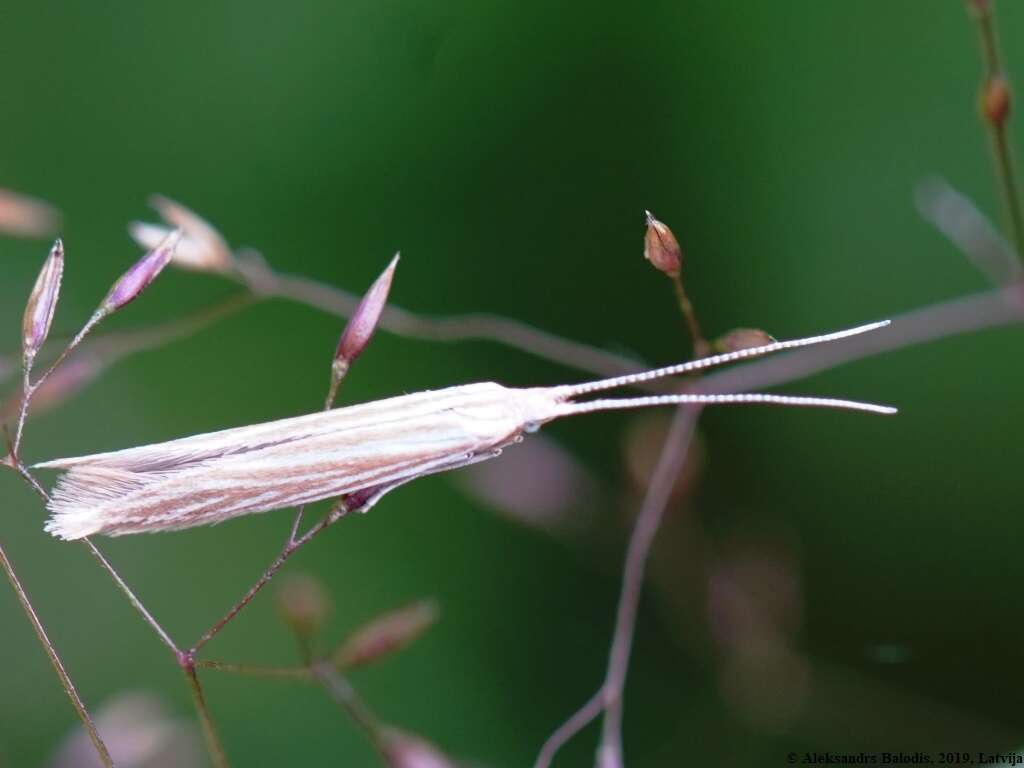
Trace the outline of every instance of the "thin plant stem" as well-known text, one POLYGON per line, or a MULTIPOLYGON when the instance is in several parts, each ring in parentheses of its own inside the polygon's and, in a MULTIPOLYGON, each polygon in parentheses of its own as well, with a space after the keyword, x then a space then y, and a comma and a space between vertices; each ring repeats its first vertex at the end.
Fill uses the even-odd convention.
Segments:
MULTIPOLYGON (((990 129, 994 157, 1005 209, 1016 249, 1018 258, 1024 261, 1024 223, 1017 179, 1007 132, 1007 119, 985 119, 990 129)), ((993 14, 989 3, 976 0, 968 0, 978 25, 980 45, 985 69, 983 88, 987 88, 999 78, 1004 78, 993 14)))
MULTIPOLYGON (((120 331, 92 337, 83 341, 78 347, 76 356, 86 354, 97 369, 95 376, 122 358, 138 352, 155 349, 191 335, 220 319, 255 303, 257 298, 247 292, 235 294, 215 305, 184 317, 136 330, 120 331)), ((28 416, 28 402, 24 396, 25 386, 16 407, 18 414, 25 407, 24 419, 28 416)), ((32 391, 29 400, 38 393, 43 383, 41 380, 34 385, 29 384, 26 377, 27 389, 32 391)), ((23 370, 28 376, 27 366, 23 366, 23 370)), ((44 350, 52 348, 48 343, 44 350)))
POLYGON ((706 357, 710 350, 708 343, 703 334, 693 305, 687 294, 680 274, 672 274, 672 282, 677 302, 684 319, 693 344, 694 358, 706 357))
MULTIPOLYGON (((172 639, 103 554, 88 537, 82 537, 81 542, 89 551, 111 577, 119 589, 172 653, 176 654, 181 653, 172 639)), ((19 474, 41 498, 45 504, 49 502, 49 495, 25 466, 17 455, 12 454, 14 465, 19 474)))
POLYGON ((155 632, 167 648, 177 656, 180 652, 174 641, 145 606, 96 546, 88 537, 83 537, 82 542, 113 580, 118 588, 127 598, 132 605, 155 632))
POLYGON ((295 541, 303 519, 305 506, 304 505, 299 507, 293 520, 288 539, 288 543, 294 543, 295 541))
POLYGON ((914 194, 915 204, 922 217, 931 224, 959 250, 970 263, 994 285, 1003 285, 1024 276, 1024 268, 1013 246, 978 209, 975 203, 940 176, 930 176, 916 186, 914 194))
POLYGON ((190 650, 192 654, 196 653, 211 640, 240 613, 273 578, 277 572, 298 547, 293 532, 277 556, 264 571, 260 577, 234 605, 194 643, 190 650))
POLYGON ((1019 258, 1024 262, 1024 220, 1022 220, 1021 207, 1017 181, 1005 125, 993 127, 993 137, 995 157, 1004 197, 1004 204, 1006 208, 1012 231, 1015 245, 1019 258))
MULTIPOLYGON (((303 519, 305 505, 298 508, 285 543, 278 555, 266 569, 260 578, 226 614, 205 632, 191 648, 190 653, 194 655, 240 613, 273 578, 286 561, 296 550, 337 519, 337 515, 332 519, 334 509, 300 539, 296 539, 303 519)), ((325 405, 325 411, 332 407, 339 377, 333 377, 325 405)), ((343 500, 338 506, 344 510, 343 500)))
POLYGON ((191 648, 189 653, 195 654, 231 622, 273 578, 291 555, 336 521, 347 511, 342 500, 318 522, 297 539, 296 534, 301 519, 300 514, 296 515, 291 534, 278 555, 271 563, 260 577, 238 602, 219 620, 205 632, 191 648))
POLYGON ((345 711, 348 716, 366 732, 377 747, 381 747, 381 738, 384 728, 378 717, 367 707, 350 683, 331 664, 324 662, 317 662, 311 666, 312 674, 321 684, 334 701, 345 711))
POLYGON ((228 768, 229 764, 225 751, 212 718, 200 683, 194 665, 189 659, 182 665, 185 676, 190 688, 209 752, 216 768, 228 768))
POLYGON ((259 665, 238 664, 218 661, 204 660, 196 660, 193 665, 198 669, 206 669, 245 676, 305 680, 313 680, 313 673, 309 667, 274 667, 259 665))
POLYGON ((622 765, 622 700, 648 557, 671 495, 674 483, 684 465, 695 429, 699 408, 683 407, 677 410, 644 498, 628 547, 606 676, 602 691, 605 710, 598 764, 604 768, 622 765))
POLYGON ((114 764, 110 754, 99 733, 84 703, 78 693, 55 647, 49 638, 29 598, 16 573, 13 564, 0 543, 0 562, 19 601, 65 692, 72 704, 103 766, 112 768, 114 764))
POLYGON ((597 763, 602 768, 617 768, 622 765, 622 701, 639 604, 648 557, 670 497, 674 482, 684 465, 696 426, 700 408, 685 406, 677 410, 651 479, 628 545, 608 664, 604 681, 597 693, 555 731, 544 744, 535 764, 535 768, 547 768, 558 749, 604 711, 605 715, 597 763))
POLYGON ((19 451, 24 428, 31 402, 33 396, 49 377, 82 342, 91 331, 109 314, 101 308, 95 312, 54 361, 33 384, 30 380, 30 364, 25 366, 23 395, 18 417, 13 446, 14 454, 19 451))
POLYGON ((604 709, 604 687, 602 686, 588 701, 567 720, 552 733, 543 745, 534 764, 534 768, 548 768, 559 749, 600 715, 604 709))
MULTIPOLYGON (((643 367, 638 360, 555 335, 510 318, 484 314, 443 317, 433 317, 417 314, 389 303, 383 310, 378 327, 394 334, 408 338, 436 341, 458 341, 481 340, 499 343, 550 361, 600 375, 615 375, 639 370, 643 367)), ((361 299, 354 294, 306 277, 276 272, 260 261, 251 258, 239 260, 239 273, 247 285, 259 296, 286 299, 307 305, 341 317, 350 317, 361 299)))
POLYGON ((332 371, 332 376, 328 392, 325 401, 325 410, 330 410, 334 405, 343 376, 334 375, 332 371))

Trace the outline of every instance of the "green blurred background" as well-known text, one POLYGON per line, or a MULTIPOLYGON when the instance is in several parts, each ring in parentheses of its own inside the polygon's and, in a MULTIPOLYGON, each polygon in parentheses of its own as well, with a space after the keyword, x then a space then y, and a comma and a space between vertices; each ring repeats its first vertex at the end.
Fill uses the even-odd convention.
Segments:
MULTIPOLYGON (((183 201, 218 225, 232 243, 257 247, 274 266, 361 292, 399 247, 403 250, 392 299, 422 313, 495 312, 577 339, 667 364, 689 354, 667 283, 640 258, 644 207, 670 224, 687 250, 687 283, 703 322, 713 333, 754 325, 783 338, 830 330, 983 288, 984 280, 913 210, 912 190, 924 176, 940 172, 996 219, 1000 213, 987 146, 975 109, 980 65, 974 28, 958 0, 791 2, 220 2, 6 4, 0 9, 3 104, 0 184, 50 201, 62 210, 68 269, 56 329, 71 333, 138 250, 124 232, 155 191, 183 201)), ((705 462, 694 494, 666 531, 643 608, 626 700, 626 747, 630 766, 782 766, 788 750, 1009 749, 1024 740, 1019 586, 1024 582, 1019 509, 1019 329, 948 340, 847 366, 790 389, 897 403, 899 418, 750 409, 709 412, 701 423, 705 462), (739 620, 740 646, 723 647, 711 606, 722 572, 735 574, 753 617, 779 604, 786 650, 743 642, 758 633, 739 620)), ((550 731, 595 689, 603 675, 631 497, 621 455, 630 415, 596 415, 547 430, 607 483, 599 536, 562 539, 496 515, 443 476, 397 491, 368 516, 340 523, 287 566, 318 576, 335 596, 329 640, 403 601, 434 595, 443 609, 440 624, 409 650, 354 675, 355 685, 384 717, 479 765, 526 766, 550 731)), ((313 410, 322 397, 339 320, 304 307, 272 301, 235 316, 188 340, 125 360, 68 405, 31 423, 24 452, 32 460, 107 450, 313 410)), ((188 692, 166 652, 82 549, 46 537, 37 499, 5 474, 0 533, 87 702, 96 705, 127 689, 157 690, 181 716, 191 715, 188 692)), ((186 643, 222 613, 271 559, 291 519, 282 511, 206 530, 99 542, 169 631, 186 643)), ((315 687, 205 675, 209 699, 234 765, 375 765, 368 743, 315 687)), ((346 403, 475 380, 544 385, 584 376, 489 343, 427 344, 380 334, 342 389, 346 403)), ((9 589, 1 588, 0 765, 41 765, 76 721, 9 589)), ((208 648, 213 659, 292 664, 295 652, 267 594, 208 648)), ((213 277, 173 271, 109 325, 128 329, 203 308, 236 289, 213 277)), ((22 305, 49 243, 2 239, 0 350, 16 352, 22 305)), ((998 9, 1009 72, 1024 73, 1019 41, 1024 6, 1004 2, 998 9)), ((566 750, 558 765, 590 765, 596 733, 590 729, 566 750)))

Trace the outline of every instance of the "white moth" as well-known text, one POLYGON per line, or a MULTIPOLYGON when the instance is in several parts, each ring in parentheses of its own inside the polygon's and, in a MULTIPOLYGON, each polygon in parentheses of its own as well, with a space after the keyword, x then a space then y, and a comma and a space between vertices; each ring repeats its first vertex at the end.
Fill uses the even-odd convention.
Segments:
POLYGON ((765 345, 644 372, 574 385, 517 389, 493 383, 478 383, 407 395, 312 414, 102 454, 44 462, 35 466, 70 470, 59 480, 48 506, 51 515, 45 530, 63 539, 75 539, 98 533, 113 535, 170 530, 221 522, 234 517, 334 498, 349 498, 348 508, 365 510, 390 490, 413 479, 491 458, 546 422, 565 416, 607 410, 678 404, 761 403, 853 409, 888 414, 896 409, 846 400, 761 394, 672 394, 575 402, 583 395, 690 372, 787 349, 841 339, 888 325, 883 321, 835 333, 765 345))

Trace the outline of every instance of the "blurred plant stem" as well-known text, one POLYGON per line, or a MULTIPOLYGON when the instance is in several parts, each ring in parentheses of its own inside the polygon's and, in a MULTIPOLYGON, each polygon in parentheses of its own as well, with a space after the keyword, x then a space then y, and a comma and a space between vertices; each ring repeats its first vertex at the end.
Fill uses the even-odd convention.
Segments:
POLYGON ((1018 258, 1024 261, 1024 219, 1022 215, 1019 187, 1007 132, 1007 125, 1010 109, 1010 96, 1000 57, 992 5, 988 0, 967 0, 971 13, 977 23, 984 68, 981 101, 983 116, 990 130, 995 162, 1005 209, 1018 258))
POLYGON ((114 764, 107 748, 102 740, 90 715, 53 644, 47 634, 1 543, 0 545, 0 562, 19 601, 65 692, 80 719, 103 766, 111 768, 114 764))
MULTIPOLYGON (((379 323, 381 329, 406 338, 448 342, 482 340, 498 343, 555 363, 606 376, 635 372, 643 369, 641 361, 550 333, 514 319, 486 314, 434 317, 423 315, 389 304, 382 312, 379 323)), ((304 276, 292 275, 275 271, 253 252, 239 254, 238 272, 245 284, 258 296, 266 298, 281 298, 304 304, 341 317, 350 317, 357 309, 360 298, 355 294, 304 276)))
POLYGON ((680 274, 675 274, 672 278, 673 287, 679 308, 687 325, 688 331, 691 337, 693 346, 693 358, 699 358, 707 356, 710 352, 710 347, 702 332, 695 310, 687 294, 680 274))
POLYGON ((375 745, 379 745, 383 727, 379 719, 365 704, 347 679, 341 675, 333 665, 325 661, 320 661, 312 664, 310 668, 314 678, 318 680, 333 700, 344 710, 346 714, 368 734, 375 745))
MULTIPOLYGON (((395 729, 381 720, 365 703, 350 682, 335 667, 330 661, 322 660, 313 663, 310 667, 313 678, 318 681, 330 697, 343 711, 366 735, 384 762, 391 767, 399 765, 389 753, 389 738, 391 734, 396 733, 395 729)), ((440 762, 423 760, 424 768, 445 768, 440 762)), ((421 765, 419 762, 410 761, 407 766, 421 765)))
POLYGON ((209 711, 202 688, 195 670, 195 665, 191 658, 188 654, 182 654, 180 662, 186 677, 200 721, 209 752, 216 768, 230 768, 224 748, 209 711))
POLYGON ((239 664, 210 660, 196 660, 194 664, 196 668, 207 669, 236 674, 243 676, 288 679, 309 680, 313 677, 309 667, 275 667, 259 665, 239 664))
MULTIPOLYGON (((195 666, 191 653, 182 653, 173 640, 135 594, 120 575, 88 537, 83 537, 81 541, 112 579, 131 604, 175 656, 187 679, 212 760, 217 768, 228 768, 227 758, 208 709, 202 689, 195 671, 195 666)), ((76 708, 105 766, 113 764, 89 716, 24 592, 5 553, 0 548, 0 558, 20 600, 66 691, 76 708)), ((20 460, 12 445, 9 456, 11 465, 40 496, 45 504, 50 497, 20 460)))
POLYGON ((649 484, 630 540, 623 572, 622 584, 605 681, 602 689, 605 712, 598 762, 602 768, 622 765, 622 703, 636 621, 649 553, 659 529, 677 477, 682 470, 695 431, 699 408, 683 407, 677 410, 649 484))

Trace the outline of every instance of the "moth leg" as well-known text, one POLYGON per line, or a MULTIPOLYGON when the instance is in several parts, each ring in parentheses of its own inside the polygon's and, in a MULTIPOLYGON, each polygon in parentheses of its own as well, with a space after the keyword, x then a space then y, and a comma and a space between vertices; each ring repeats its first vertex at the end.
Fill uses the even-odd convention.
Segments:
POLYGON ((382 499, 389 492, 409 482, 425 475, 456 469, 495 457, 501 453, 501 449, 494 449, 471 455, 464 455, 450 461, 442 463, 423 474, 414 475, 395 481, 361 489, 345 495, 338 499, 332 507, 328 514, 328 524, 332 523, 349 512, 366 513, 382 499))
POLYGON ((408 482, 415 478, 406 478, 399 481, 368 487, 345 495, 338 499, 328 514, 328 518, 332 522, 350 512, 366 513, 390 491, 408 482))

